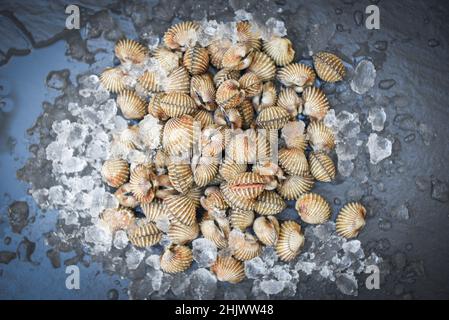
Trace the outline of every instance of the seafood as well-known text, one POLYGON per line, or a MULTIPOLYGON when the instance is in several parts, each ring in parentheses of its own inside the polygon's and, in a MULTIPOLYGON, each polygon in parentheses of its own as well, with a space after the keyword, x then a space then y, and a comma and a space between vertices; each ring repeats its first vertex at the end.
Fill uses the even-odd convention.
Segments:
POLYGON ((237 230, 233 230, 230 234, 228 239, 229 247, 235 258, 239 260, 244 261, 250 260, 260 255, 262 248, 261 244, 258 242, 257 238, 249 233, 243 233, 237 230))
POLYGON ((314 121, 309 124, 307 131, 307 136, 310 144, 312 148, 316 151, 324 151, 329 152, 335 148, 335 138, 333 133, 331 129, 326 126, 323 122, 319 121, 314 121))
POLYGON ((177 273, 182 272, 188 269, 192 263, 193 259, 193 255, 191 250, 189 247, 181 245, 169 245, 164 251, 160 259, 160 266, 162 270, 168 273, 177 273))
POLYGON ((271 40, 263 42, 263 49, 267 55, 271 57, 277 66, 283 66, 287 65, 293 61, 295 53, 291 42, 288 38, 273 37, 271 40))
POLYGON ((237 107, 241 103, 242 103, 245 97, 245 92, 240 86, 239 82, 235 80, 226 80, 219 86, 216 92, 216 101, 219 107, 225 109, 229 109, 237 107))
POLYGON ((254 222, 253 228, 256 235, 260 242, 267 246, 273 246, 277 243, 279 236, 280 228, 279 223, 274 216, 262 216, 257 218, 254 222))
POLYGON ((186 69, 193 75, 197 75, 205 73, 207 71, 209 64, 209 55, 207 49, 198 46, 186 48, 183 58, 183 64, 186 69))
POLYGON ((282 197, 286 200, 295 200, 299 198, 303 194, 307 193, 311 191, 314 185, 314 178, 309 174, 302 176, 288 176, 277 188, 277 190, 282 197))
POLYGON ((323 182, 330 182, 334 180, 336 175, 336 170, 334 164, 332 160, 326 153, 322 152, 310 152, 309 157, 310 171, 316 180, 323 182))
POLYGON ((115 47, 115 54, 119 59, 123 63, 141 64, 147 57, 148 52, 145 47, 141 44, 134 40, 128 39, 123 39, 118 41, 115 47))
POLYGON ((365 225, 366 210, 364 206, 357 202, 352 202, 345 205, 340 211, 337 217, 336 224, 336 230, 339 235, 346 238, 352 238, 357 237, 359 233, 365 225))
POLYGON ((242 231, 246 230, 249 227, 253 225, 253 223, 255 216, 254 211, 250 210, 242 210, 237 208, 233 208, 230 213, 229 217, 230 223, 233 228, 238 229, 242 231))
POLYGON ((108 185, 112 187, 117 188, 121 186, 128 181, 130 171, 129 170, 129 165, 127 161, 120 159, 113 159, 109 160, 106 160, 103 165, 101 172, 104 180, 106 181, 108 185))
POLYGON ((252 61, 247 70, 256 74, 259 78, 263 82, 275 79, 276 71, 276 67, 274 62, 269 56, 262 52, 255 52, 252 58, 252 61))
POLYGON ((281 69, 278 73, 277 78, 284 86, 288 87, 292 87, 296 92, 301 93, 307 88, 313 86, 316 78, 316 75, 312 68, 306 65, 298 63, 293 63, 281 69))
POLYGON ((331 213, 331 209, 329 203, 321 196, 315 193, 309 193, 303 195, 299 197, 295 204, 295 208, 303 221, 309 224, 321 224, 325 222, 330 219, 331 213))
POLYGON ((118 93, 122 91, 126 88, 126 85, 124 81, 124 76, 125 78, 126 74, 122 69, 115 67, 117 68, 106 68, 103 72, 100 77, 101 84, 109 91, 113 93, 118 93))
POLYGON ((194 22, 190 21, 186 21, 177 24, 168 29, 164 35, 163 40, 166 46, 171 49, 184 51, 195 46, 198 40, 198 33, 200 28, 198 24, 194 22))
POLYGON ((316 71, 318 76, 323 80, 330 83, 337 82, 343 80, 344 76, 345 76, 346 72, 344 65, 340 58, 333 54, 328 52, 318 52, 313 56, 313 60, 316 71))
POLYGON ((287 262, 292 261, 299 253, 301 249, 304 245, 304 236, 301 229, 301 226, 294 221, 286 221, 281 224, 279 233, 279 237, 275 247, 277 254, 281 261, 287 262))
POLYGON ((254 208, 255 212, 261 215, 274 215, 278 214, 283 211, 286 207, 285 201, 275 192, 266 190, 258 197, 254 208))
POLYGON ((173 92, 164 95, 161 99, 159 103, 160 107, 165 115, 172 117, 179 117, 186 114, 189 115, 194 113, 197 109, 196 103, 189 95, 182 93, 173 92))
POLYGON ((152 169, 145 165, 139 164, 131 171, 130 180, 130 188, 133 195, 140 203, 150 203, 154 199, 157 186, 155 184, 156 176, 152 169))
POLYGON ((322 90, 315 87, 309 87, 304 90, 302 97, 304 102, 304 107, 303 114, 307 115, 316 120, 323 120, 327 113, 329 109, 329 103, 325 95, 322 90))
POLYGON ((146 105, 145 101, 140 98, 134 91, 126 90, 120 92, 117 98, 117 104, 122 112, 124 117, 128 119, 142 119, 145 115, 147 111, 146 105))
POLYGON ((218 280, 223 282, 236 283, 241 282, 245 277, 244 266, 243 262, 236 259, 231 256, 218 256, 217 259, 211 267, 211 271, 215 274, 218 280))
POLYGON ((167 234, 168 234, 169 238, 173 243, 182 245, 192 241, 198 237, 199 231, 199 224, 195 223, 189 226, 178 222, 175 222, 170 224, 167 234))
POLYGON ((273 129, 277 130, 282 128, 288 121, 290 117, 288 113, 283 107, 273 106, 262 110, 259 114, 256 119, 256 123, 258 127, 265 129, 273 129))
POLYGON ((245 92, 245 96, 249 98, 257 95, 261 93, 262 91, 262 83, 261 81, 256 74, 251 72, 247 72, 238 80, 241 88, 246 91, 245 92))
POLYGON ((136 223, 136 225, 128 230, 128 237, 130 241, 134 246, 143 248, 155 245, 160 241, 162 237, 162 233, 160 231, 153 222, 142 222, 140 223, 136 223))

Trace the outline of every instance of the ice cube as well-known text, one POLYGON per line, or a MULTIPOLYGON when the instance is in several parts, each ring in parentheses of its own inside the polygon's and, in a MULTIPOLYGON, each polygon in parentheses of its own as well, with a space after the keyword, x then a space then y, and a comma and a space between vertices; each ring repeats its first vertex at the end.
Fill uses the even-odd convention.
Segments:
POLYGON ((196 270, 191 274, 190 279, 190 292, 193 298, 199 300, 209 300, 214 299, 217 288, 217 280, 213 274, 209 270, 202 268, 196 270))
POLYGON ((215 245, 210 240, 203 238, 197 238, 192 243, 192 251, 194 260, 198 263, 199 267, 208 267, 213 264, 217 257, 217 249, 215 245))
POLYGON ((368 140, 367 145, 369 152, 370 158, 370 162, 374 165, 391 156, 392 152, 392 142, 386 138, 380 137, 375 133, 371 133, 368 140))
POLYGON ((268 295, 274 295, 279 293, 283 290, 285 286, 285 282, 284 281, 270 280, 263 280, 265 281, 261 281, 260 286, 261 290, 268 295))
POLYGON ((346 295, 357 296, 358 294, 358 285, 357 280, 353 274, 348 273, 344 273, 337 276, 336 281, 336 285, 337 287, 340 291, 341 292, 346 295))
POLYGON ((367 120, 371 125, 373 131, 377 131, 379 132, 383 130, 384 128, 384 124, 386 120, 386 114, 383 108, 381 107, 376 107, 378 106, 370 108, 369 113, 367 120))
POLYGON ((353 78, 350 83, 351 89, 355 92, 361 95, 367 92, 374 86, 376 77, 376 70, 374 65, 371 61, 367 60, 363 60, 359 62, 355 70, 353 78))
POLYGON ((145 256, 145 252, 135 248, 136 247, 130 247, 130 248, 126 253, 126 263, 129 270, 133 270, 137 269, 140 264, 145 256))

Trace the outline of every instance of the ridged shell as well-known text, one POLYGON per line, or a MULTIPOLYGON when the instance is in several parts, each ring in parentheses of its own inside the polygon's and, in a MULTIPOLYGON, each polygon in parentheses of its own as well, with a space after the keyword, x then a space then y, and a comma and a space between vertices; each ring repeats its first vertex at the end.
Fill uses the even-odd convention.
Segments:
POLYGON ((255 116, 254 113, 254 109, 251 100, 245 99, 237 108, 242 118, 242 126, 244 129, 248 129, 253 124, 255 116))
POLYGON ((307 193, 311 191, 314 185, 314 181, 313 177, 309 174, 304 176, 288 176, 277 189, 278 193, 286 200, 295 200, 299 198, 303 194, 307 193))
POLYGON ((303 195, 296 201, 295 208, 303 221, 309 224, 320 224, 324 223, 330 219, 331 215, 331 208, 328 202, 321 196, 317 194, 313 193, 309 193, 303 195))
POLYGON ((228 205, 225 201, 222 193, 218 187, 211 186, 213 187, 208 187, 204 192, 204 196, 202 197, 200 201, 203 208, 207 211, 222 211, 227 209, 228 205))
POLYGON ((201 75, 195 75, 191 78, 190 95, 194 100, 197 106, 203 106, 206 110, 211 111, 215 111, 216 107, 215 101, 216 91, 212 77, 208 74, 203 74, 201 75))
POLYGON ((260 38, 257 34, 253 32, 253 27, 249 21, 240 21, 236 23, 236 28, 237 38, 238 42, 245 44, 246 46, 252 50, 259 51, 261 51, 260 50, 262 46, 262 42, 260 38))
POLYGON ((254 221, 253 230, 260 242, 267 246, 273 246, 277 243, 279 236, 280 228, 278 220, 273 216, 261 216, 254 221))
POLYGON ((191 266, 193 259, 193 255, 191 250, 189 247, 181 245, 172 245, 167 247, 161 257, 160 262, 160 266, 163 271, 169 273, 178 273, 182 272, 186 270, 191 266))
POLYGON ((228 231, 227 226, 222 226, 214 220, 210 219, 205 219, 200 224, 200 230, 204 237, 214 243, 219 249, 225 249, 228 245, 228 240, 227 240, 229 229, 228 231))
POLYGON ((179 53, 173 52, 169 49, 164 47, 158 47, 153 53, 153 57, 157 60, 163 69, 168 73, 169 73, 180 66, 180 57, 179 53))
POLYGON ((218 88, 216 92, 216 101, 219 107, 224 109, 228 109, 237 107, 241 103, 242 103, 245 97, 245 91, 240 88, 238 81, 234 80, 227 80, 221 84, 218 88))
POLYGON ((153 222, 148 222, 143 224, 136 226, 128 231, 128 237, 130 241, 134 246, 143 248, 151 246, 156 244, 162 239, 162 234, 153 222))
POLYGON ((118 93, 124 90, 126 87, 124 80, 125 75, 126 75, 124 71, 119 68, 106 68, 103 72, 100 77, 101 84, 102 84, 104 88, 113 93, 118 93))
POLYGON ((139 127, 136 125, 132 126, 130 126, 127 128, 123 130, 118 134, 114 136, 114 142, 120 143, 123 146, 128 149, 137 149, 140 145, 141 142, 139 136, 139 127))
POLYGON ((185 244, 194 240, 198 237, 199 231, 199 225, 196 223, 190 226, 175 222, 176 223, 171 223, 168 230, 168 234, 169 238, 173 243, 183 245, 181 244, 185 244))
POLYGON ((323 120, 327 113, 329 109, 329 103, 323 91, 318 88, 314 87, 310 87, 305 89, 302 96, 304 103, 304 107, 303 114, 309 116, 315 120, 323 120))
POLYGON ((184 51, 188 48, 195 46, 198 40, 200 26, 196 23, 191 21, 185 21, 175 25, 171 27, 165 32, 163 40, 166 46, 171 49, 184 51))
POLYGON ((275 191, 264 191, 257 199, 255 206, 255 212, 261 215, 275 215, 280 213, 286 208, 286 204, 282 197, 278 195, 275 191))
POLYGON ((235 162, 239 164, 243 164, 252 163, 256 161, 258 156, 257 151, 257 136, 249 134, 246 132, 237 134, 230 139, 226 146, 226 158, 235 162))
POLYGON ((265 187, 264 179, 259 174, 252 172, 247 172, 240 174, 235 178, 229 182, 229 189, 239 196, 245 198, 250 199, 254 199, 258 197, 263 191, 265 187))
POLYGON ((244 90, 245 90, 246 97, 253 97, 261 93, 262 91, 262 83, 256 74, 251 72, 246 72, 239 80, 240 87, 244 90))
POLYGON ((227 183, 222 183, 220 187, 220 189, 222 192, 225 200, 231 208, 235 208, 243 210, 254 210, 255 203, 256 199, 250 199, 242 197, 238 195, 230 189, 227 183))
POLYGON ((222 67, 227 69, 234 70, 242 70, 248 68, 252 61, 254 53, 244 44, 239 43, 231 46, 224 54, 222 60, 222 67))
POLYGON ((228 49, 232 46, 232 42, 231 41, 227 39, 223 39, 223 40, 212 41, 210 45, 207 48, 208 51, 210 56, 210 61, 212 65, 218 69, 222 69, 223 67, 222 62, 224 54, 226 53, 228 49))
POLYGON ((252 226, 255 216, 254 211, 250 210, 243 210, 239 209, 235 208, 237 209, 232 209, 230 213, 229 218, 231 225, 233 228, 238 229, 242 231, 246 230, 248 227, 252 226))
POLYGON ((283 148, 279 151, 278 156, 279 164, 286 173, 290 175, 296 175, 300 176, 305 175, 309 173, 309 164, 306 157, 304 152, 300 149, 294 148, 283 148))
POLYGON ((220 70, 214 75, 213 80, 216 87, 218 87, 224 82, 228 80, 239 80, 240 76, 240 72, 236 70, 233 70, 223 69, 221 70, 220 70))
POLYGON ((259 112, 267 108, 272 107, 276 104, 277 100, 277 93, 276 88, 273 82, 269 81, 270 82, 265 82, 263 85, 261 94, 253 98, 253 103, 255 108, 257 112, 259 112))
POLYGON ((157 75, 155 72, 146 70, 138 79, 139 84, 145 89, 145 90, 153 92, 160 92, 162 91, 162 87, 157 75))
POLYGON ((219 171, 222 177, 227 181, 231 181, 235 178, 242 173, 246 172, 247 168, 247 164, 239 164, 229 159, 226 159, 221 165, 219 171))
POLYGON ((256 123, 259 128, 268 129, 273 129, 278 130, 282 128, 289 120, 290 116, 284 108, 276 106, 274 106, 262 110, 259 114, 256 119, 256 123))
POLYGON ((309 159, 310 171, 313 176, 317 180, 321 182, 330 182, 334 180, 336 175, 336 171, 335 166, 332 160, 328 155, 323 152, 311 152, 309 155, 309 159))
POLYGON ((269 56, 262 52, 255 52, 252 61, 251 65, 248 67, 248 71, 255 73, 259 78, 262 82, 273 80, 275 76, 276 72, 276 67, 274 62, 269 56))
POLYGON ((352 238, 357 237, 359 233, 365 225, 365 221, 366 211, 365 207, 361 204, 357 202, 353 202, 345 205, 340 211, 337 217, 336 222, 336 230, 339 235, 346 238, 352 238))
POLYGON ((209 66, 209 55, 207 49, 202 47, 194 46, 196 47, 188 48, 185 52, 183 58, 183 64, 186 69, 193 75, 197 75, 202 74, 206 72, 209 66))
POLYGON ((202 187, 207 185, 214 179, 218 172, 218 168, 219 168, 217 160, 204 157, 201 157, 199 162, 197 166, 195 167, 194 172, 194 181, 197 186, 202 187))
POLYGON ((130 187, 133 194, 140 203, 150 203, 154 199, 156 186, 154 184, 155 175, 149 167, 144 165, 138 165, 131 171, 130 180, 130 187))
POLYGON ((316 75, 312 68, 306 65, 298 63, 293 63, 279 70, 277 77, 282 84, 287 87, 292 87, 295 91, 299 93, 303 92, 307 88, 313 86, 316 79, 316 75))
POLYGON ((117 209, 112 209, 114 208, 104 210, 99 216, 103 223, 108 227, 111 232, 114 232, 121 229, 128 229, 132 225, 133 225, 135 221, 135 217, 134 213, 131 209, 122 207, 117 209))
POLYGON ((211 267, 211 270, 216 276, 219 281, 233 283, 238 283, 242 281, 245 277, 244 265, 243 262, 237 260, 231 256, 218 256, 217 259, 211 267))
POLYGON ((201 129, 203 129, 214 124, 213 116, 211 112, 207 111, 208 110, 200 109, 202 110, 198 110, 194 117, 194 121, 197 122, 199 122, 201 125, 201 129))
POLYGON ((295 52, 292 45, 291 41, 286 38, 274 37, 267 41, 263 43, 263 49, 267 55, 271 57, 277 66, 284 66, 292 62, 294 58, 295 52))
POLYGON ((195 203, 192 198, 187 195, 172 195, 164 199, 164 203, 167 207, 169 211, 169 217, 171 220, 179 222, 190 226, 196 223, 196 207, 195 203))
POLYGON ((168 117, 164 112, 161 107, 160 103, 165 94, 156 94, 152 95, 148 104, 147 109, 148 113, 154 117, 161 120, 166 120, 169 118, 168 117))
POLYGON ((168 155, 178 155, 182 153, 188 152, 191 150, 193 143, 193 132, 194 128, 193 123, 194 122, 193 117, 188 115, 184 115, 178 118, 173 118, 167 121, 164 127, 163 134, 163 146, 168 155))
POLYGON ((319 121, 312 121, 307 128, 307 135, 312 148, 316 151, 324 151, 329 152, 335 148, 335 138, 333 133, 331 129, 324 124, 323 122, 319 121))
POLYGON ((147 51, 145 47, 141 44, 134 40, 128 39, 123 39, 118 41, 115 47, 115 54, 119 59, 123 63, 127 63, 140 64, 146 59, 147 55, 147 51))
POLYGON ((134 208, 138 206, 140 204, 139 203, 136 198, 132 195, 131 187, 129 183, 125 183, 117 189, 114 195, 117 199, 120 205, 124 207, 134 208))
POLYGON ((257 238, 249 233, 243 233, 239 231, 235 230, 230 233, 228 243, 229 241, 229 247, 233 253, 234 257, 239 260, 244 261, 250 260, 260 255, 262 248, 260 242, 258 242, 257 238))
POLYGON ((173 92, 189 94, 190 92, 190 76, 187 70, 182 66, 180 66, 172 71, 168 76, 165 82, 164 87, 164 91, 168 93, 173 92))
POLYGON ((155 200, 150 203, 146 203, 141 205, 141 208, 147 220, 151 222, 156 222, 160 216, 165 215, 167 215, 168 211, 168 209, 165 204, 161 201, 159 200, 155 200))
POLYGON ((303 102, 294 89, 290 88, 284 88, 280 91, 277 103, 278 106, 284 108, 290 115, 291 119, 295 119, 298 114, 302 112, 303 104, 303 102))
POLYGON ((186 194, 186 195, 192 202, 196 209, 197 208, 200 206, 200 201, 202 194, 202 189, 196 186, 193 186, 186 194))
POLYGON ((180 117, 185 114, 192 115, 197 109, 197 107, 194 100, 188 95, 183 93, 172 92, 165 95, 161 98, 160 102, 160 106, 162 110, 167 116, 172 117, 180 117))
POLYGON ((120 187, 122 185, 128 181, 129 175, 129 165, 127 161, 120 159, 114 159, 110 160, 106 160, 103 165, 101 171, 103 178, 109 186, 116 188, 120 187))
POLYGON ((281 261, 287 262, 292 261, 299 253, 304 244, 304 236, 301 230, 301 226, 297 223, 293 221, 286 221, 281 224, 278 241, 276 245, 276 252, 281 261))
POLYGON ((327 82, 331 83, 343 80, 346 73, 343 63, 340 58, 333 54, 328 52, 318 52, 313 56, 313 60, 316 72, 321 79, 327 82))
POLYGON ((307 137, 304 132, 305 128, 305 123, 300 120, 296 121, 290 121, 284 126, 282 130, 281 135, 285 142, 287 148, 296 148, 305 151, 308 145, 307 137))
POLYGON ((221 155, 224 145, 224 139, 222 131, 222 128, 215 125, 211 125, 205 128, 204 128, 201 134, 201 155, 204 157, 211 157, 210 161, 214 159, 211 158, 216 158, 221 155))
POLYGON ((124 117, 128 119, 142 119, 145 115, 147 111, 146 105, 145 101, 140 98, 134 91, 126 90, 120 92, 117 98, 117 104, 122 112, 124 117))

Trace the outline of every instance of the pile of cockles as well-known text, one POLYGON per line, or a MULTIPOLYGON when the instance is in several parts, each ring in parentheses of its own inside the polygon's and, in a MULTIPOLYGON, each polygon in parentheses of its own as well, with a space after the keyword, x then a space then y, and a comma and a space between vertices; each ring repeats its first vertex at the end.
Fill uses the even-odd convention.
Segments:
MULTIPOLYGON (((330 155, 335 146, 334 132, 322 122, 331 106, 319 85, 325 82, 333 83, 343 80, 346 70, 340 58, 329 52, 319 52, 313 55, 313 65, 295 62, 295 52, 289 39, 277 35, 263 36, 252 21, 231 22, 233 38, 217 33, 204 48, 205 30, 200 23, 188 21, 176 24, 166 31, 160 46, 150 49, 134 40, 122 39, 116 44, 115 55, 121 63, 104 71, 100 78, 103 87, 116 95, 116 102, 123 116, 129 120, 129 127, 115 136, 113 143, 117 150, 140 150, 153 144, 153 153, 141 161, 133 162, 121 152, 111 152, 111 158, 104 163, 102 173, 105 182, 113 189, 121 207, 105 209, 100 220, 112 231, 125 230, 132 245, 143 248, 159 244, 165 238, 160 264, 162 270, 169 273, 185 272, 193 263, 191 242, 201 236, 209 240, 220 250, 217 258, 210 268, 219 281, 237 283, 245 279, 244 262, 259 256, 264 246, 273 246, 280 260, 290 263, 299 255, 306 239, 299 223, 316 225, 327 222, 332 216, 331 206, 322 195, 311 192, 315 182, 328 183, 335 179, 336 171, 330 155), (293 199, 298 213, 298 220, 281 221, 278 217, 293 199), (144 120, 152 120, 161 130, 148 130, 148 137, 142 136, 138 126, 144 120)), ((366 209, 359 203, 348 203, 338 213, 335 232, 346 238, 356 237, 365 224, 366 209)))

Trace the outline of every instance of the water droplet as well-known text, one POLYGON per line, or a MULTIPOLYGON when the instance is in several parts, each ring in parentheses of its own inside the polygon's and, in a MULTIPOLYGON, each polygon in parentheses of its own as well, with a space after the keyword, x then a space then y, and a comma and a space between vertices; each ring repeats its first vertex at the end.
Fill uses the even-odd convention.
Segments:
POLYGON ((379 86, 380 89, 384 90, 388 90, 392 88, 396 83, 397 82, 393 79, 386 79, 388 80, 384 80, 380 81, 379 86))
POLYGON ((428 46, 432 48, 438 47, 440 45, 440 41, 439 41, 436 39, 431 39, 429 40, 428 41, 428 46))
POLYGON ((415 140, 416 136, 415 134, 410 134, 408 135, 404 138, 404 142, 409 143, 413 142, 415 140))

